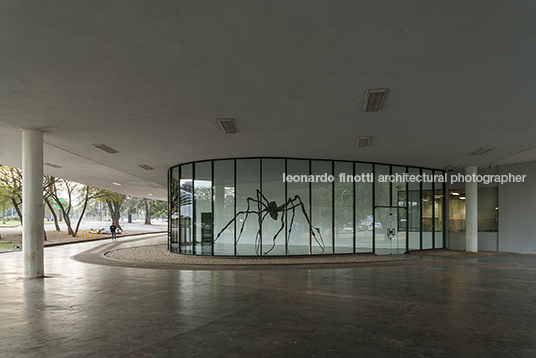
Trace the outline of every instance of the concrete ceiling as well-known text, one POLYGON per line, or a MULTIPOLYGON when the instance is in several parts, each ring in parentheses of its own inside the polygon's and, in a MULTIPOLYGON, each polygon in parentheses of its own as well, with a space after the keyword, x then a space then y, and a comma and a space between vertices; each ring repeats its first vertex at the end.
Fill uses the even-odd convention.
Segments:
POLYGON ((133 195, 166 199, 167 168, 176 164, 196 160, 234 157, 269 156, 356 160, 441 168, 451 164, 489 166, 536 160, 536 1, 440 1, 273 1, 135 1, 48 1, 0 1, 0 164, 21 166, 21 129, 42 128, 45 133, 45 160, 62 168, 45 167, 45 173, 133 195), (384 109, 374 113, 361 112, 365 89, 389 87, 384 109), (240 132, 235 135, 224 135, 216 118, 235 118, 240 132), (370 148, 359 148, 355 146, 357 136, 373 136, 370 148), (101 142, 120 152, 110 155, 91 146, 101 142), (469 154, 483 146, 496 148, 480 157, 469 154), (138 164, 151 165, 152 171, 141 169, 138 164))

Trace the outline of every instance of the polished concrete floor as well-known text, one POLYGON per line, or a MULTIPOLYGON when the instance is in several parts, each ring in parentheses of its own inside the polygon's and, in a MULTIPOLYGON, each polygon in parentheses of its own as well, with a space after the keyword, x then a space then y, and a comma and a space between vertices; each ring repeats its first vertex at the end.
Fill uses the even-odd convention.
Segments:
MULTIPOLYGON (((294 269, 204 271, 110 266, 77 261, 71 257, 85 251, 86 258, 92 255, 98 260, 105 249, 117 245, 107 241, 45 248, 45 279, 21 279, 21 252, 0 254, 0 357, 536 357, 536 256, 507 254, 476 258, 441 258, 410 255, 412 260, 327 267, 320 269, 305 267, 294 269)), ((148 244, 162 239, 128 241, 124 246, 148 244)))

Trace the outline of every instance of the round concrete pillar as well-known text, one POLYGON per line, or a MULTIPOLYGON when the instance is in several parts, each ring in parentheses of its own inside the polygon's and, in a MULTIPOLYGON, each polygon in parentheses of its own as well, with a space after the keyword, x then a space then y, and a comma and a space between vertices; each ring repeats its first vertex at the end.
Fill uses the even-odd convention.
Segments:
POLYGON ((23 278, 36 278, 44 276, 44 261, 43 252, 44 240, 43 236, 44 226, 43 183, 43 132, 36 130, 24 130, 22 134, 23 184, 23 203, 22 203, 23 215, 23 278))
POLYGON ((470 181, 465 180, 466 204, 466 252, 478 252, 478 183, 473 178, 477 176, 478 168, 475 166, 471 167, 467 167, 465 171, 466 176, 472 176, 470 181))

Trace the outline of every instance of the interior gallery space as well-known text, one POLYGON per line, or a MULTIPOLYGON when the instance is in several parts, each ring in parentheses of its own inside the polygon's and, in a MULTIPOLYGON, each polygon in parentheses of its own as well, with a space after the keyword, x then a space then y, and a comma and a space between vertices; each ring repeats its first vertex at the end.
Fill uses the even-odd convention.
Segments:
POLYGON ((79 1, 53 0, 45 2, 0 1, 0 164, 23 169, 23 250, 0 254, 0 357, 169 357, 272 357, 277 356, 360 357, 534 357, 536 353, 536 219, 536 109, 535 76, 536 4, 531 1, 316 1, 79 1), (80 243, 44 248, 42 175, 67 179, 127 195, 168 201, 168 233, 80 243), (120 260, 107 256, 110 251, 145 249, 158 246, 168 262, 142 258, 120 260), (172 263, 175 257, 189 263, 172 263))

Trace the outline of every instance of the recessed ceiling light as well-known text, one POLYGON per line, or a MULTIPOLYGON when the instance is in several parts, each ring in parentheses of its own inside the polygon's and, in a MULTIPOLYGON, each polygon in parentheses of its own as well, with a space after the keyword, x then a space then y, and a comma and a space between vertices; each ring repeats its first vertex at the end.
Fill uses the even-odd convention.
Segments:
POLYGON ((461 194, 457 192, 452 192, 451 195, 459 196, 461 194))
POLYGON ((470 154, 473 155, 481 155, 495 148, 493 147, 483 147, 479 149, 472 153, 470 154))
POLYGON ((92 144, 93 146, 110 154, 114 154, 120 152, 104 144, 92 144))
POLYGON ((356 146, 359 147, 365 147, 369 146, 371 141, 372 137, 368 136, 369 137, 358 137, 356 142, 356 146))
POLYGON ((458 167, 460 165, 458 164, 450 164, 450 165, 444 168, 444 170, 448 171, 458 167))
POLYGON ((363 111, 368 112, 372 112, 379 111, 382 107, 385 100, 386 94, 388 92, 388 88, 383 88, 381 89, 374 89, 366 90, 363 108, 363 111))
POLYGON ((459 199, 464 200, 467 198, 464 196, 459 196, 459 199))
POLYGON ((234 119, 232 118, 219 118, 218 120, 224 132, 228 134, 234 134, 238 132, 238 130, 234 119))
POLYGON ((153 196, 153 194, 151 193, 146 194, 149 196, 153 196))
POLYGON ((54 164, 46 162, 45 164, 44 162, 44 165, 54 168, 61 168, 61 166, 54 164))
POLYGON ((146 170, 152 170, 155 169, 145 164, 138 164, 139 167, 146 170))
POLYGON ((112 182, 112 184, 119 186, 123 185, 122 184, 117 182, 112 182))

